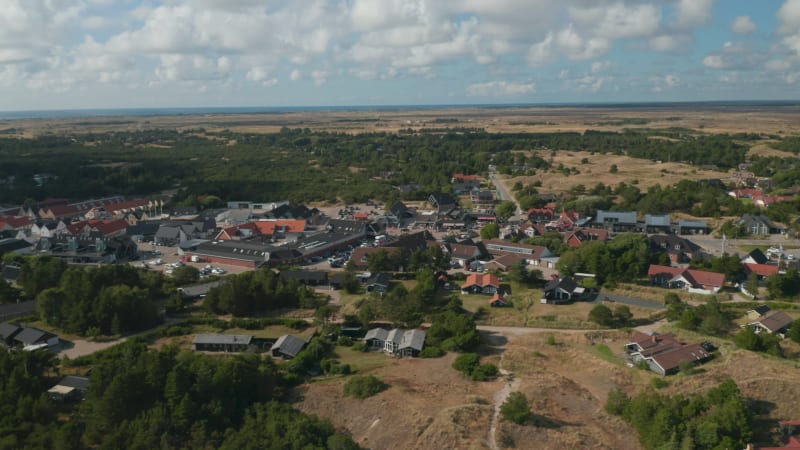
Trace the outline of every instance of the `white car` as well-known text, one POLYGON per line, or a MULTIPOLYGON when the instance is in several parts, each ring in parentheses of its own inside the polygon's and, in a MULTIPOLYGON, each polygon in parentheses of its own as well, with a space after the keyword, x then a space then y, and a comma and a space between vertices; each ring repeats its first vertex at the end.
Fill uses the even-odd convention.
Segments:
POLYGON ((160 265, 164 264, 164 261, 162 259, 158 258, 151 261, 150 264, 155 265, 160 265))

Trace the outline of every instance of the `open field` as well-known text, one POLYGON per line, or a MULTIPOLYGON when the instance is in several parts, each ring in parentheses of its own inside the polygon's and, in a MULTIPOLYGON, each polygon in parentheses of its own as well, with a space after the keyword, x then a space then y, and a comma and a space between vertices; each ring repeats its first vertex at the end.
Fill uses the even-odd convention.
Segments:
POLYGON ((507 186, 512 186, 518 181, 526 185, 539 181, 543 184, 542 190, 546 192, 560 193, 569 191, 578 184, 590 189, 599 183, 614 187, 623 182, 635 185, 644 192, 648 187, 656 185, 670 185, 681 179, 695 180, 713 178, 726 180, 731 176, 724 172, 703 169, 687 164, 663 161, 654 163, 650 160, 610 154, 593 154, 589 152, 563 151, 551 155, 551 151, 541 150, 528 152, 526 154, 537 154, 550 162, 554 168, 562 165, 566 168, 577 168, 581 173, 566 176, 558 170, 540 171, 534 176, 503 177, 507 186), (610 168, 613 164, 618 167, 618 173, 610 173, 610 168), (588 159, 588 163, 582 163, 583 158, 588 159))
MULTIPOLYGON (((500 364, 512 373, 520 390, 527 396, 535 413, 534 424, 520 426, 501 421, 496 435, 499 448, 588 448, 629 449, 640 449, 635 432, 619 418, 607 414, 603 409, 607 394, 613 387, 621 387, 632 395, 648 389, 655 374, 627 367, 620 358, 628 334, 621 331, 577 333, 556 332, 491 334, 490 339, 504 348, 501 362, 496 348, 487 348, 484 360, 500 364), (556 345, 547 345, 549 335, 555 336, 556 345), (586 337, 592 333, 594 344, 586 337)), ((489 448, 487 440, 493 395, 508 383, 505 378, 483 383, 467 381, 450 367, 455 355, 437 359, 386 359, 386 363, 363 371, 377 375, 390 385, 389 389, 371 398, 360 400, 343 397, 342 388, 345 379, 335 377, 298 388, 295 406, 306 412, 328 418, 337 426, 347 428, 360 444, 373 448, 489 448)), ((793 417, 800 397, 800 376, 796 372, 796 361, 780 360, 751 352, 734 349, 730 342, 722 341, 721 357, 701 367, 698 375, 665 377, 670 385, 662 391, 669 394, 703 392, 729 377, 735 379, 745 395, 764 410, 757 423, 763 437, 775 423, 771 419, 793 417)), ((697 336, 681 333, 683 339, 692 340, 697 336)))
POLYGON ((230 130, 240 132, 275 133, 283 127, 303 127, 315 130, 351 133, 372 132, 395 132, 400 129, 445 128, 481 128, 493 132, 545 132, 598 130, 617 131, 626 128, 687 128, 700 130, 707 133, 731 133, 748 132, 787 135, 800 134, 800 106, 721 105, 672 104, 663 106, 655 105, 606 106, 600 107, 551 107, 529 106, 503 107, 437 107, 413 109, 383 109, 296 111, 244 114, 212 114, 148 116, 80 117, 73 118, 0 120, 0 130, 12 130, 5 133, 10 136, 28 136, 45 133, 97 132, 158 128, 203 129, 209 131, 230 130))

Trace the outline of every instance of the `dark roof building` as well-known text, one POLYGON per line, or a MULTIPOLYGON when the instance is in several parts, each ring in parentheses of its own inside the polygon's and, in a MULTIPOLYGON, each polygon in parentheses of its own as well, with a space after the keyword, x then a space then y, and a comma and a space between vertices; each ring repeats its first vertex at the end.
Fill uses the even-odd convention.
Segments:
POLYGON ((247 335, 219 334, 197 334, 193 341, 193 347, 195 351, 222 352, 242 352, 247 350, 253 341, 253 336, 247 335))
POLYGON ((281 357, 285 359, 291 359, 297 356, 307 343, 303 339, 290 335, 283 335, 272 345, 271 350, 273 357, 281 357))

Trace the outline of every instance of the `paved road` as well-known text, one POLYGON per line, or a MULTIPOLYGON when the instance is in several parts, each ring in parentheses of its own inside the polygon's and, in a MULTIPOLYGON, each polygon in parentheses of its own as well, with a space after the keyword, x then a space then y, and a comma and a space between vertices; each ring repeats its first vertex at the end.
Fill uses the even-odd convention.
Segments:
POLYGON ((519 202, 515 198, 505 184, 497 175, 497 173, 490 173, 490 178, 497 190, 501 201, 512 201, 516 206, 516 210, 515 215, 520 216, 522 213, 519 202))

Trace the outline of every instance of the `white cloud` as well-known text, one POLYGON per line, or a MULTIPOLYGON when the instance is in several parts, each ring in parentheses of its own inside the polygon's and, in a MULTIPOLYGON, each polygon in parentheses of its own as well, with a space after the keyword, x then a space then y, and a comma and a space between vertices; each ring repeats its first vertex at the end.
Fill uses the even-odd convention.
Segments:
POLYGON ((302 73, 301 71, 297 69, 293 69, 290 74, 290 78, 292 81, 296 81, 301 79, 302 77, 302 73))
POLYGON ((472 84, 467 87, 467 94, 471 96, 489 96, 493 97, 502 96, 519 96, 536 93, 536 84, 532 82, 526 83, 499 81, 492 81, 490 82, 472 84))
POLYGON ((706 56, 703 60, 703 65, 710 68, 717 69, 724 69, 728 68, 732 66, 731 62, 722 56, 723 55, 716 54, 706 56))
POLYGON ((778 18, 781 22, 779 30, 784 36, 782 42, 785 47, 797 55, 800 55, 800 0, 786 0, 777 13, 778 18))
POLYGON ((677 7, 678 20, 677 24, 682 27, 693 27, 707 24, 711 19, 714 0, 679 0, 677 7))
POLYGON ((732 24, 732 31, 737 34, 743 35, 747 35, 752 33, 756 31, 757 27, 756 25, 749 16, 737 16, 732 24))
POLYGON ((592 63, 591 68, 591 73, 595 74, 600 73, 605 71, 612 66, 610 61, 599 61, 597 62, 592 63))
POLYGON ((769 60, 765 65, 765 69, 771 72, 783 72, 787 70, 791 67, 791 63, 787 61, 783 60, 769 60))

